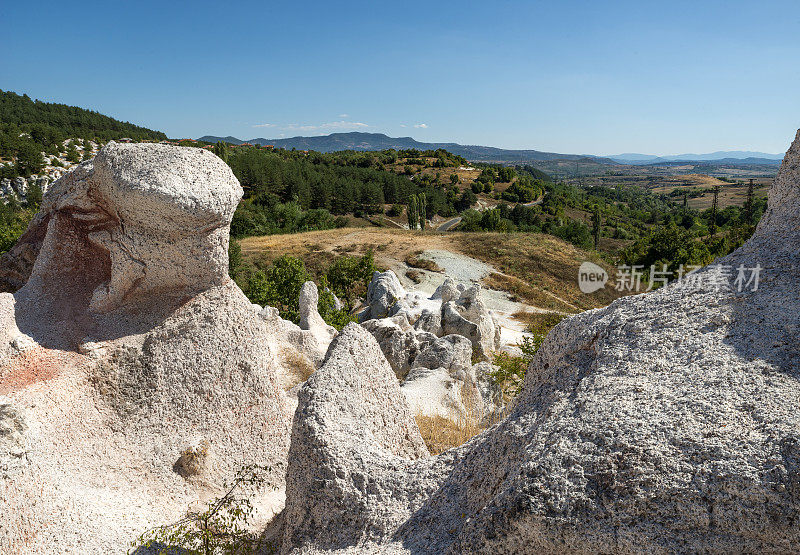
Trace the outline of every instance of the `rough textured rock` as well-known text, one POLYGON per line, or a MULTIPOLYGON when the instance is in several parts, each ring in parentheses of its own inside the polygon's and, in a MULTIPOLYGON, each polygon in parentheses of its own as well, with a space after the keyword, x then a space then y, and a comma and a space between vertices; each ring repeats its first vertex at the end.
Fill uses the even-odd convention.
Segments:
POLYGON ((442 333, 463 335, 471 340, 479 356, 488 359, 492 353, 500 347, 500 327, 484 304, 480 297, 481 286, 476 284, 464 291, 456 300, 442 303, 442 333))
POLYGON ((464 372, 462 371, 460 376, 444 368, 415 367, 411 369, 401 386, 401 390, 413 414, 440 417, 456 420, 466 417, 467 409, 464 402, 464 372))
POLYGON ((436 312, 429 310, 424 310, 413 326, 415 330, 427 332, 432 334, 438 337, 442 336, 442 321, 441 312, 436 312))
MULTIPOLYGON (((315 426, 314 442, 299 436, 295 449, 307 451, 310 460, 326 459, 325 494, 310 483, 291 489, 286 505, 296 506, 305 495, 316 495, 315 502, 330 505, 348 491, 347 502, 338 505, 335 544, 300 528, 288 528, 285 547, 301 547, 311 551, 347 546, 366 552, 506 553, 761 552, 787 553, 800 551, 800 417, 796 408, 800 392, 800 352, 797 347, 800 267, 800 132, 770 193, 769 208, 753 236, 741 249, 683 281, 652 293, 619 299, 604 309, 589 311, 565 320, 552 330, 528 371, 524 386, 509 417, 461 447, 432 458, 400 464, 365 438, 361 450, 365 457, 354 456, 341 435, 325 433, 304 400, 296 413, 295 430, 315 426), (757 267, 763 268, 758 289, 735 287, 736 269, 757 267), (376 497, 388 500, 378 508, 365 502, 376 497), (730 281, 724 274, 733 267, 730 281)), ((330 386, 312 382, 306 391, 307 399, 329 397, 330 386)), ((340 413, 339 420, 350 422, 360 403, 340 413)), ((300 521, 307 516, 300 510, 293 516, 300 521)))
POLYGON ((378 319, 393 316, 407 308, 403 299, 406 293, 395 273, 390 270, 383 272, 375 272, 368 286, 366 298, 366 309, 358 316, 361 322, 372 319, 378 319))
MULTIPOLYGON (((51 186, 23 239, 37 253, 29 279, 15 295, 0 294, 0 393, 16 412, 9 422, 17 423, 23 411, 25 456, 16 471, 0 480, 0 552, 48 552, 75 553, 128 551, 130 541, 147 529, 179 519, 192 504, 220 493, 223 480, 230 479, 243 464, 258 463, 274 467, 267 480, 278 487, 284 482, 281 464, 287 455, 289 426, 285 397, 277 382, 280 372, 267 325, 227 274, 228 226, 242 191, 227 165, 206 150, 158 145, 118 145, 109 143, 92 162, 84 163, 51 186), (187 446, 207 444, 212 455, 189 464, 187 446)), ((9 423, 7 408, 0 420, 9 423)))
POLYGON ((323 357, 332 339, 336 336, 337 332, 335 328, 327 324, 318 312, 318 306, 319 296, 316 284, 312 280, 304 283, 301 289, 299 297, 299 315, 300 319, 299 326, 302 330, 308 330, 315 336, 323 352, 323 357))
POLYGON ((442 284, 436 289, 430 299, 439 299, 443 304, 456 299, 464 292, 465 288, 463 284, 456 284, 455 280, 452 277, 448 276, 442 284))
POLYGON ((0 479, 8 477, 25 463, 26 450, 25 445, 25 434, 27 427, 24 417, 20 409, 12 405, 11 400, 5 397, 0 397, 0 479))
POLYGON ((447 335, 434 341, 426 346, 414 359, 413 366, 431 369, 442 368, 452 372, 463 371, 471 366, 472 350, 472 343, 465 337, 457 335, 447 335))
MULTIPOLYGON (((275 350, 279 351, 279 356, 283 354, 291 358, 295 355, 305 358, 313 368, 321 366, 330 341, 321 344, 317 336, 311 330, 304 330, 292 322, 281 318, 278 309, 269 306, 262 308, 256 304, 254 308, 267 326, 267 330, 273 339, 275 350)), ((304 381, 307 376, 299 375, 291 366, 304 365, 302 361, 297 361, 293 364, 287 362, 283 366, 291 371, 282 376, 281 382, 284 389, 289 389, 300 381, 304 381)))
POLYGON ((401 314, 388 318, 368 320, 361 324, 366 330, 370 332, 377 341, 382 351, 395 373, 400 378, 405 377, 421 350, 434 341, 436 337, 429 333, 417 331, 411 327, 405 314, 401 314))
POLYGON ((421 352, 402 384, 401 389, 405 396, 413 413, 431 416, 439 416, 459 422, 484 423, 494 422, 502 407, 502 391, 490 378, 492 366, 485 362, 471 365, 472 344, 466 337, 455 335, 450 335, 438 339, 421 352))
POLYGON ((386 499, 382 485, 372 482, 371 476, 403 476, 414 460, 429 455, 393 373, 374 338, 357 324, 349 324, 333 342, 325 364, 302 387, 299 394, 299 406, 295 416, 287 475, 287 504, 284 515, 284 551, 310 542, 320 548, 346 547, 380 534, 386 519, 391 519, 394 505, 407 503, 422 497, 423 492, 410 490, 386 499), (352 535, 354 529, 359 530, 357 538, 352 535))

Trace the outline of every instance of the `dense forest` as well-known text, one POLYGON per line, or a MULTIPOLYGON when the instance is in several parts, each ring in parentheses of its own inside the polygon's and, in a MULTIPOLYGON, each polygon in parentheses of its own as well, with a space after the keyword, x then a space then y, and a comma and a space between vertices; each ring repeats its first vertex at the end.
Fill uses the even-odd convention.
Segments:
POLYGON ((11 92, 0 90, 0 160, 9 162, 0 167, 0 178, 12 178, 18 176, 27 176, 40 171, 44 163, 42 152, 55 155, 66 151, 70 147, 63 144, 68 139, 78 139, 85 141, 106 142, 112 139, 129 138, 133 140, 165 140, 165 134, 111 118, 93 111, 63 104, 44 102, 11 92))
POLYGON ((467 162, 444 151, 397 151, 324 153, 267 149, 247 146, 234 148, 218 143, 214 151, 228 163, 245 190, 245 196, 234 218, 232 232, 233 237, 325 229, 346 225, 345 214, 352 214, 357 217, 383 215, 387 205, 393 205, 393 215, 400 214, 411 198, 425 195, 425 218, 430 219, 436 214, 450 218, 475 203, 475 196, 463 191, 449 179, 446 169, 467 162), (387 167, 401 159, 414 160, 435 158, 434 166, 442 169, 438 177, 427 175, 410 176, 388 171, 387 167))

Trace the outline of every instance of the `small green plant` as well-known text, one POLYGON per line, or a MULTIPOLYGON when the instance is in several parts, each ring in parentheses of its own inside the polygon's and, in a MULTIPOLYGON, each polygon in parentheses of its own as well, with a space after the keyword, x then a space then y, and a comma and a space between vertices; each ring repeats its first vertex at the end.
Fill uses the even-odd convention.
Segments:
POLYGON ((522 341, 517 345, 521 352, 521 356, 512 355, 506 352, 500 352, 494 353, 492 362, 495 368, 490 375, 491 380, 503 389, 504 395, 510 399, 516 396, 520 391, 524 382, 526 372, 533 360, 534 356, 544 342, 548 332, 564 318, 562 314, 552 313, 547 313, 538 318, 528 327, 532 335, 523 337, 522 341))
POLYGON ((135 549, 144 548, 162 555, 177 553, 189 555, 215 555, 219 554, 238 555, 254 554, 265 548, 259 536, 248 530, 247 525, 254 512, 254 507, 250 498, 252 492, 263 486, 267 474, 271 471, 270 467, 258 465, 248 465, 241 468, 223 496, 209 503, 205 510, 188 514, 182 519, 172 524, 158 527, 143 534, 130 545, 135 549))

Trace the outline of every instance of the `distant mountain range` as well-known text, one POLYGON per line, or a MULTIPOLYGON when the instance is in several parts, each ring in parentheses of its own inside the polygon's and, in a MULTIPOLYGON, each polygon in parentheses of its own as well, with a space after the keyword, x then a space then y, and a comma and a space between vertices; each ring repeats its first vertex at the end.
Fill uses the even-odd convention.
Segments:
POLYGON ((472 161, 518 163, 563 160, 582 160, 611 165, 621 164, 630 165, 671 164, 678 162, 709 162, 731 164, 778 164, 784 155, 745 151, 722 151, 706 154, 686 154, 671 156, 658 156, 634 153, 627 153, 614 156, 604 156, 555 153, 533 150, 516 150, 474 145, 463 145, 456 143, 429 143, 417 141, 411 137, 391 137, 381 133, 348 132, 319 136, 302 136, 274 139, 256 138, 244 141, 234 137, 202 136, 199 140, 210 142, 222 141, 237 145, 246 142, 251 144, 272 145, 278 148, 332 152, 346 150, 369 151, 392 149, 407 149, 430 150, 441 148, 472 161))
POLYGON ((332 152, 346 150, 370 151, 390 149, 404 149, 433 150, 441 148, 472 161, 493 162, 513 162, 518 163, 538 161, 565 160, 587 160, 609 164, 616 164, 612 159, 597 156, 553 153, 533 150, 511 150, 492 147, 451 143, 430 143, 420 142, 410 137, 393 138, 381 133, 349 132, 345 133, 335 133, 323 136, 297 137, 278 139, 270 139, 258 138, 245 141, 232 137, 203 136, 199 140, 210 142, 223 141, 233 144, 241 144, 245 142, 262 145, 273 145, 279 148, 305 150, 314 150, 320 152, 332 152))
POLYGON ((750 151, 718 151, 713 153, 701 154, 686 154, 666 156, 658 156, 635 153, 630 153, 608 156, 612 160, 624 164, 647 165, 669 162, 707 162, 712 161, 716 163, 743 163, 752 164, 779 163, 785 155, 750 151))

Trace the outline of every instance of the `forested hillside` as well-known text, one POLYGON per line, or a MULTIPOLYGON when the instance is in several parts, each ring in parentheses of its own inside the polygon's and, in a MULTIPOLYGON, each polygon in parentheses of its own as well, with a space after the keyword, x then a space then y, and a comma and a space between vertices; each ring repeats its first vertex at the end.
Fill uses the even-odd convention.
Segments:
POLYGON ((324 229, 347 225, 348 219, 341 217, 349 213, 358 218, 383 215, 386 210, 400 216, 411 197, 426 198, 426 219, 438 215, 450 218, 475 203, 474 196, 458 187, 450 178, 452 169, 468 162, 443 150, 423 152, 418 151, 344 152, 326 154, 315 152, 276 150, 248 146, 232 148, 218 143, 214 150, 229 164, 245 190, 245 197, 234 218, 232 233, 236 238, 251 235, 324 229), (402 169, 392 170, 398 163, 409 160, 420 161, 424 159, 424 163, 439 170, 437 174, 408 174, 402 169))
POLYGON ((93 111, 57 103, 50 103, 32 99, 28 96, 0 90, 0 163, 6 162, 0 169, 0 178, 11 178, 39 172, 44 164, 42 153, 56 155, 66 150, 65 140, 70 139, 81 139, 85 141, 104 142, 114 139, 129 138, 136 141, 167 139, 165 134, 106 116, 93 111))

